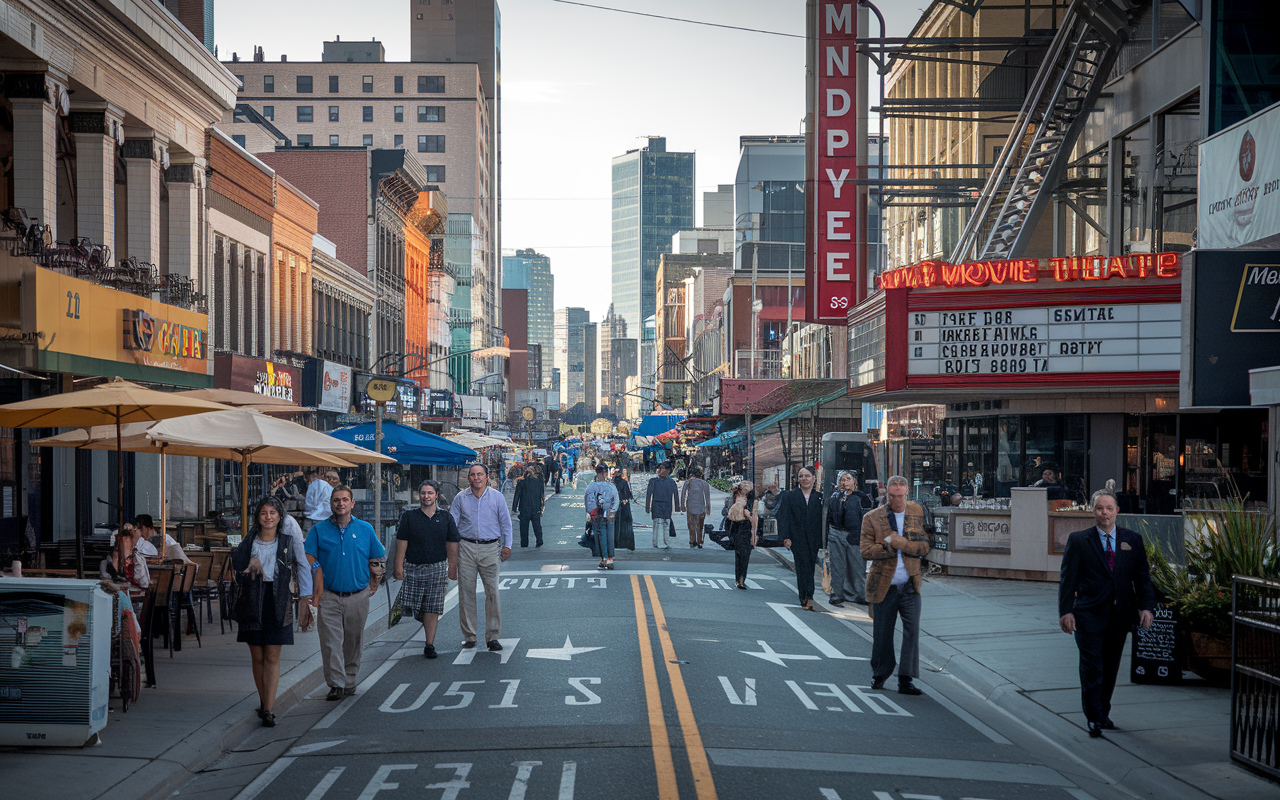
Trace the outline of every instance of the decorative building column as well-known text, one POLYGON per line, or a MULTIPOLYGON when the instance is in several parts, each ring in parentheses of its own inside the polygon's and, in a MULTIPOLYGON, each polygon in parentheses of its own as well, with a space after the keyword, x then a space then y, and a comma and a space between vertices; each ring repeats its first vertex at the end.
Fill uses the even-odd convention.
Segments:
POLYGON ((188 153, 175 151, 171 154, 172 164, 164 173, 169 199, 168 233, 169 237, 168 272, 175 275, 181 275, 195 282, 199 280, 199 191, 206 163, 205 159, 188 153))
POLYGON ((50 103, 50 93, 44 73, 7 73, 5 77, 5 92, 12 104, 14 120, 14 154, 13 173, 15 206, 25 209, 28 216, 49 227, 53 238, 57 240, 56 121, 55 107, 50 103))
POLYGON ((114 248, 116 220, 115 162, 117 145, 113 135, 122 122, 122 115, 108 106, 103 108, 75 108, 70 115, 70 127, 76 143, 76 186, 77 228, 75 235, 114 248))
POLYGON ((160 210, 159 206, 161 170, 159 149, 162 144, 151 132, 145 137, 131 136, 125 140, 123 155, 125 159, 127 180, 127 198, 126 211, 128 222, 127 256, 152 265, 160 264, 160 210))

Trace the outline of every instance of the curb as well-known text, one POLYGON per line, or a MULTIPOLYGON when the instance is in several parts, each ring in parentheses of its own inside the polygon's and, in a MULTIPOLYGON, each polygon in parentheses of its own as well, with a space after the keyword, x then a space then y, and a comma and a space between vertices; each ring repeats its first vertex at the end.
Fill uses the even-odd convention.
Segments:
MULTIPOLYGON (((241 741, 260 726, 256 716, 257 693, 251 693, 226 711, 183 738, 145 766, 99 796, 97 800, 158 800, 169 797, 208 766, 223 756, 228 744, 241 741)), ((317 651, 281 676, 274 708, 278 716, 282 716, 302 702, 323 683, 322 653, 317 651)), ((364 631, 366 647, 388 631, 388 607, 384 604, 376 615, 372 612, 364 631)))

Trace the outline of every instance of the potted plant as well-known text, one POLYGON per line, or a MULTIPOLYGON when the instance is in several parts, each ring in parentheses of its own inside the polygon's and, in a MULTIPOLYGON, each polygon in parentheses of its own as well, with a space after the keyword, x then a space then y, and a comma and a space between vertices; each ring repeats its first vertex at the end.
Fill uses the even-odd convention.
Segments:
POLYGON ((1227 686, 1230 680, 1231 654, 1232 579, 1235 574, 1274 579, 1280 578, 1280 551, 1276 542, 1276 519, 1269 512, 1249 509, 1248 499, 1233 486, 1231 495, 1197 503, 1188 514, 1190 526, 1185 545, 1185 565, 1180 565, 1157 544, 1148 541, 1147 548, 1153 585, 1168 606, 1176 610, 1185 632, 1184 648, 1187 658, 1186 668, 1212 682, 1227 686))

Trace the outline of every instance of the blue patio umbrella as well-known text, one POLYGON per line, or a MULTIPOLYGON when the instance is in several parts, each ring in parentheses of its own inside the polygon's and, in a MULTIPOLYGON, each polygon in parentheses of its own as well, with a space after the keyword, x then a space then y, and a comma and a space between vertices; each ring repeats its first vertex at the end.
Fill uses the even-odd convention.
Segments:
MULTIPOLYGON (((383 437, 381 452, 395 459, 401 464, 418 465, 458 466, 467 465, 478 457, 476 451, 434 434, 393 422, 384 422, 382 427, 383 437)), ((336 438, 371 450, 375 449, 375 424, 369 423, 336 429, 327 433, 336 438)))

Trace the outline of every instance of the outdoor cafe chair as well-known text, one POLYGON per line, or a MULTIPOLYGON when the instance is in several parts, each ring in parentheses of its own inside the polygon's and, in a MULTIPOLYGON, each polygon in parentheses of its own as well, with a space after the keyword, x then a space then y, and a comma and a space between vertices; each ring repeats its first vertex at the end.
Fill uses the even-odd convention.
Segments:
POLYGON ((174 574, 172 568, 163 566, 151 569, 152 581, 143 604, 142 621, 142 643, 143 655, 146 661, 146 675, 148 687, 156 687, 154 649, 154 637, 159 631, 157 623, 163 621, 166 644, 172 648, 169 639, 169 607, 173 584, 174 574))
POLYGON ((183 628, 181 624, 181 612, 186 609, 188 623, 194 631, 198 644, 202 648, 199 614, 194 605, 194 589, 200 565, 198 562, 182 563, 182 576, 175 584, 174 631, 174 636, 180 650, 180 638, 183 634, 183 628))
POLYGON ((210 595, 216 587, 221 565, 213 553, 190 553, 189 557, 198 567, 197 578, 192 590, 193 598, 197 603, 203 602, 207 615, 207 622, 212 623, 212 616, 210 595))

